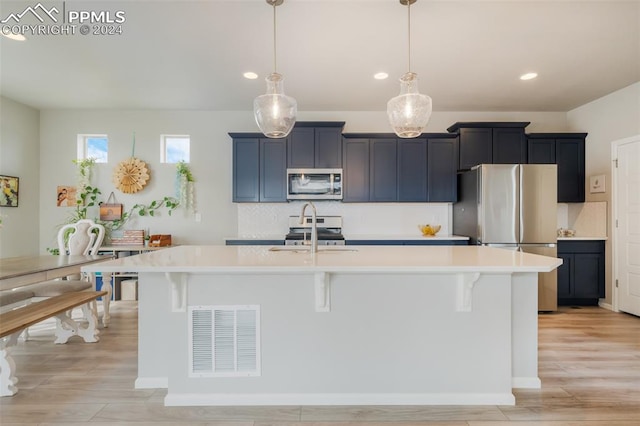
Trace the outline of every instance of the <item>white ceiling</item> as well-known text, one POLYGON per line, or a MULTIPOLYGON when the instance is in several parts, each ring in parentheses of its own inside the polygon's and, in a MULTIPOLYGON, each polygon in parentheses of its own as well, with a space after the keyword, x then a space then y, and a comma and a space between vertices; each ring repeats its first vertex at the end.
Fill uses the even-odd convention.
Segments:
MULTIPOLYGON (((23 43, 0 37, 0 94, 39 109, 52 108, 181 109, 192 110, 251 110, 254 97, 265 92, 264 77, 272 71, 272 9, 264 0, 156 1, 66 1, 66 10, 125 11, 122 35, 31 36, 23 43), (243 79, 244 71, 256 71, 260 76, 258 80, 243 79)), ((432 96, 435 111, 567 111, 640 80, 640 1, 540 1, 418 0, 412 7, 412 67, 420 79, 420 91, 432 96), (535 70, 540 76, 533 81, 519 81, 519 74, 535 70)), ((287 0, 277 9, 278 69, 285 77, 285 93, 296 98, 300 111, 385 111, 387 100, 399 92, 397 80, 407 69, 407 9, 396 0, 287 0), (391 76, 385 81, 373 80, 373 73, 385 71, 391 76)), ((39 2, 0 0, 0 20, 39 2)), ((42 0, 47 7, 55 5, 62 10, 63 2, 42 0)))

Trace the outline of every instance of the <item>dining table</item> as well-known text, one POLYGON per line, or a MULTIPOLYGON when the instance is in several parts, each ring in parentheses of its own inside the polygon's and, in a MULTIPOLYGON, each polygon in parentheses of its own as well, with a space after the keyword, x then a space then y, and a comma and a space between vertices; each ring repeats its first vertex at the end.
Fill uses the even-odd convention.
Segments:
MULTIPOLYGON (((81 273, 81 267, 113 259, 114 255, 36 255, 27 256, 0 258, 0 291, 9 290, 28 285, 69 276, 81 273)), ((110 293, 102 299, 105 306, 103 317, 103 325, 107 326, 109 320, 108 305, 112 292, 111 279, 105 279, 102 289, 110 293)), ((95 290, 95 279, 93 279, 94 288, 95 290)))

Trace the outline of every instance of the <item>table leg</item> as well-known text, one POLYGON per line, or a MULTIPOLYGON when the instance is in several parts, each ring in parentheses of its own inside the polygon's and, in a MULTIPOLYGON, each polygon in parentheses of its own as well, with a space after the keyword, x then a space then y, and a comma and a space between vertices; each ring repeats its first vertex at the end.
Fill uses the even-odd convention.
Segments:
POLYGON ((109 292, 107 295, 102 297, 103 307, 104 312, 103 313, 103 326, 107 329, 110 319, 110 315, 109 311, 111 298, 113 289, 112 282, 113 274, 109 272, 105 272, 107 273, 103 273, 103 283, 102 290, 109 292))
POLYGON ((18 380, 15 375, 16 366, 9 352, 10 346, 15 346, 20 331, 0 339, 0 396, 12 396, 18 391, 17 384, 18 380))

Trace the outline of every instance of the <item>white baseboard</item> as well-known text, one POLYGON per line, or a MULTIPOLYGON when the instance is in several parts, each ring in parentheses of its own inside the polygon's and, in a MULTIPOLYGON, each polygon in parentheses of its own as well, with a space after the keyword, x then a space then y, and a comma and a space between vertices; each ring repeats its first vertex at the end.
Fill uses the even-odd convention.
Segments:
POLYGON ((164 388, 168 388, 168 377, 138 377, 135 382, 134 389, 143 389, 164 388))
POLYGON ((537 377, 512 377, 512 388, 517 389, 541 389, 541 380, 537 377))
POLYGON ((598 306, 602 308, 607 309, 611 311, 614 311, 613 307, 611 304, 603 302, 602 299, 598 302, 598 306))
POLYGON ((515 396, 511 393, 491 393, 483 394, 479 393, 419 394, 293 394, 220 394, 213 393, 207 394, 197 393, 175 394, 168 393, 164 401, 165 406, 252 406, 281 405, 511 405, 515 405, 515 396))

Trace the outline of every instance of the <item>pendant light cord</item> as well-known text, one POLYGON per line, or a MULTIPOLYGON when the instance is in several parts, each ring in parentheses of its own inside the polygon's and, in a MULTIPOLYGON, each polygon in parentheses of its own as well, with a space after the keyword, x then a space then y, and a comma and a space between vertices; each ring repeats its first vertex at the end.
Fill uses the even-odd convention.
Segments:
POLYGON ((411 14, 410 9, 411 5, 411 1, 407 1, 408 19, 408 72, 411 72, 411 14))
POLYGON ((274 58, 273 56, 274 62, 274 73, 277 73, 276 58, 277 60, 276 51, 276 2, 274 2, 273 5, 273 37, 274 51, 273 49, 274 58))

